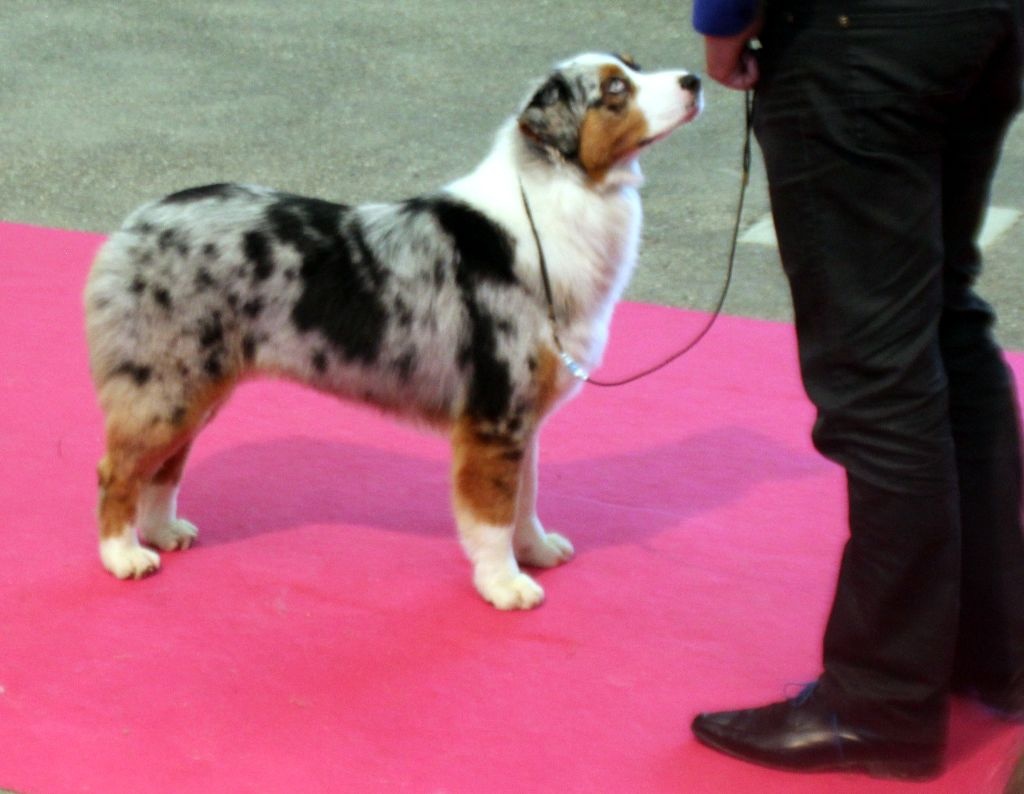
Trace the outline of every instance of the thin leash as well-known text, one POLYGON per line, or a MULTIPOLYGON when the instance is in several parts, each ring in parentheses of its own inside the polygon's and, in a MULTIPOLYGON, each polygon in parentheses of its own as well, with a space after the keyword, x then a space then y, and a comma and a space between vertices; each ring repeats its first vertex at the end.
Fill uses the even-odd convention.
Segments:
POLYGON ((720 315, 731 284, 746 191, 749 182, 751 163, 752 93, 748 90, 744 96, 745 117, 742 156, 742 177, 727 263, 725 280, 716 304, 706 324, 686 345, 661 361, 636 373, 620 379, 609 381, 595 379, 564 350, 559 334, 552 289, 544 252, 525 191, 520 180, 520 189, 523 203, 538 253, 542 280, 553 337, 560 357, 572 375, 579 380, 601 387, 615 387, 629 384, 661 370, 693 349, 709 332, 720 315))

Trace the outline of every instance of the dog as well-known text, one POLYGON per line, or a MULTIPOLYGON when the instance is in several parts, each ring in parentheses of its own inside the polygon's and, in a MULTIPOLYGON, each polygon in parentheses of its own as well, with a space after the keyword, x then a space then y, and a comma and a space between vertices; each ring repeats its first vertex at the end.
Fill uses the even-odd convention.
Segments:
POLYGON ((543 590, 519 565, 547 569, 569 560, 575 551, 567 538, 544 529, 536 514, 537 434, 545 417, 582 385, 561 362, 562 350, 586 368, 600 363, 613 309, 635 267, 641 222, 639 153, 698 115, 703 104, 699 77, 684 70, 645 72, 627 56, 584 54, 557 64, 499 131, 488 155, 471 173, 432 193, 400 202, 349 206, 243 184, 218 184, 184 190, 138 208, 102 246, 89 273, 84 296, 90 367, 105 420, 106 451, 99 464, 99 552, 104 567, 118 578, 139 578, 159 569, 159 550, 187 549, 197 538, 197 527, 177 515, 177 492, 190 445, 240 380, 260 374, 288 378, 448 432, 453 448, 453 511, 478 593, 498 609, 528 609, 543 602, 543 590), (546 259, 551 291, 550 315, 541 273, 540 246, 546 259))

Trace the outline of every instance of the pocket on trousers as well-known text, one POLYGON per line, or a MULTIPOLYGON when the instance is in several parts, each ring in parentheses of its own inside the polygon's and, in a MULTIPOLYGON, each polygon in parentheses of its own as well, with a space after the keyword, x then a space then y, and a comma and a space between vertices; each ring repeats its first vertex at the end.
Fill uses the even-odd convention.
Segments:
POLYGON ((876 12, 853 14, 842 18, 842 52, 845 103, 849 113, 850 134, 865 150, 927 150, 941 145, 943 127, 973 87, 1007 27, 1004 17, 990 10, 968 8, 964 9, 906 12, 876 12))

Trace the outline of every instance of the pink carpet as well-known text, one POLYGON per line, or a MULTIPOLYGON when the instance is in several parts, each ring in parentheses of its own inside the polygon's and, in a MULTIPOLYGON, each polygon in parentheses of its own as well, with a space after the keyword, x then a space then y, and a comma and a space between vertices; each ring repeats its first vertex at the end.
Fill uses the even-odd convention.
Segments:
MULTIPOLYGON (((1024 735, 966 702, 955 703, 948 771, 934 783, 898 784, 849 775, 788 775, 732 761, 697 745, 687 729, 694 712, 775 700, 818 673, 819 641, 844 533, 840 472, 815 455, 806 437, 811 417, 796 376, 792 328, 781 324, 726 317, 692 354, 663 373, 617 391, 589 388, 550 421, 542 443, 541 515, 574 541, 579 556, 564 568, 540 573, 548 603, 532 613, 500 614, 476 597, 448 510, 448 454, 444 440, 288 384, 265 381, 244 386, 197 444, 185 478, 181 510, 202 528, 199 546, 165 557, 162 572, 142 582, 117 582, 99 566, 93 514, 101 427, 86 367, 79 294, 99 236, 0 224, 0 666, 0 787, 28 794, 75 792, 802 792, 993 792, 999 789, 1024 735)), ((617 315, 605 376, 623 374, 693 335, 704 317, 666 308, 626 304, 617 315)), ((1012 363, 1024 375, 1024 355, 1012 363)))

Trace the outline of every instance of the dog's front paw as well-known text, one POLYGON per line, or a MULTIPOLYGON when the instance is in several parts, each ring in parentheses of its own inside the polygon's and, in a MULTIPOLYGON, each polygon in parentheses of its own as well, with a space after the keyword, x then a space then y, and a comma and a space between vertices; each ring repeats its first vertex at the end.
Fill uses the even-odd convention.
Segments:
POLYGON ((523 573, 492 578, 476 577, 476 586, 482 597, 500 610, 530 609, 540 605, 544 599, 544 591, 531 577, 523 573))
POLYGON ((550 568, 566 562, 574 556, 574 549, 572 543, 565 537, 556 533, 542 531, 538 534, 529 537, 529 541, 516 545, 515 554, 516 558, 521 564, 543 568, 550 568))
POLYGON ((189 548, 197 538, 198 530, 195 525, 185 519, 177 518, 156 527, 140 527, 140 536, 143 541, 164 551, 184 550, 189 548))
POLYGON ((134 537, 126 538, 117 537, 100 540, 100 557, 105 568, 116 577, 120 579, 141 578, 155 572, 160 567, 160 559, 157 553, 138 544, 134 537))

